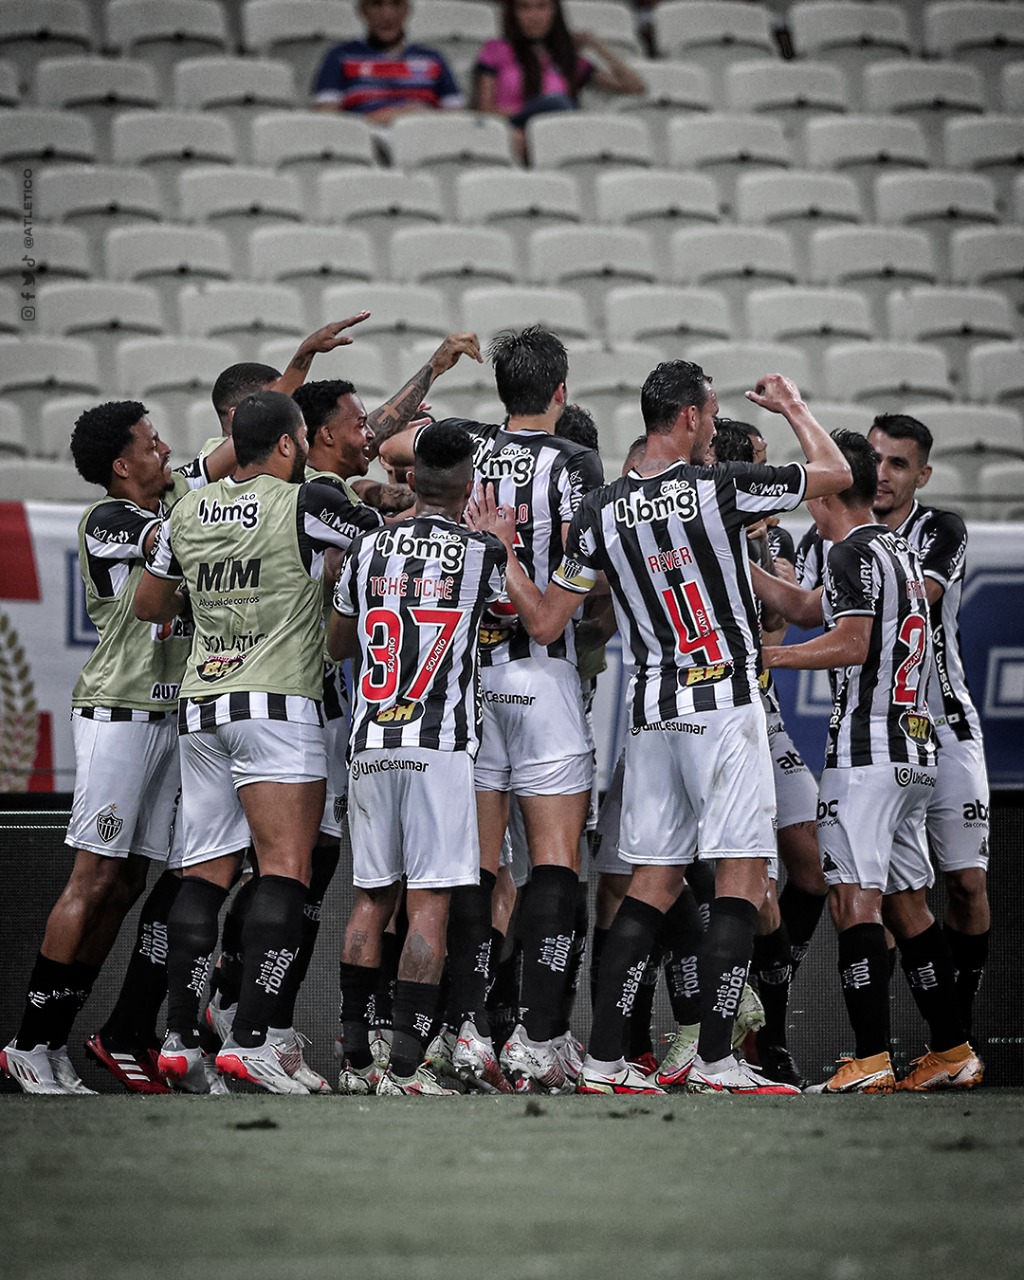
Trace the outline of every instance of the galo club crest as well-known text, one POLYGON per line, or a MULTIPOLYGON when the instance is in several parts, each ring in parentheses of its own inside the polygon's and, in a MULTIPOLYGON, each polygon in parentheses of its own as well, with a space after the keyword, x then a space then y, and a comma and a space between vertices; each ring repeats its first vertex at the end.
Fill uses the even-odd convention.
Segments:
POLYGON ((97 815, 96 828, 101 839, 108 844, 114 840, 123 828, 124 820, 116 814, 116 805, 111 804, 97 815))

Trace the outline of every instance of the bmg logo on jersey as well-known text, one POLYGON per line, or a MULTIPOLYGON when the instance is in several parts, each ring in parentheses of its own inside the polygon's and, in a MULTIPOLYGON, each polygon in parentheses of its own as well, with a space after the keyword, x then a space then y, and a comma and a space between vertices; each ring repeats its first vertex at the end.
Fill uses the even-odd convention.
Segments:
POLYGON ((534 476, 536 465, 536 458, 528 449, 516 444, 508 444, 499 453, 476 462, 482 478, 487 481, 498 482, 510 478, 517 487, 527 486, 534 476))
POLYGON ((648 524, 675 516, 684 521, 689 521, 698 514, 698 502, 696 490, 685 480, 669 480, 662 483, 659 493, 648 497, 642 490, 633 491, 629 496, 616 499, 613 505, 613 515, 616 522, 632 529, 640 524, 648 524))
POLYGON ((259 520, 260 500, 257 494, 241 495, 236 502, 222 504, 215 499, 203 497, 199 502, 197 513, 200 523, 204 525, 213 525, 236 523, 246 530, 251 530, 257 527, 259 520))
POLYGON ((420 536, 408 530, 388 530, 378 535, 375 542, 375 549, 385 556, 397 556, 427 561, 439 561, 443 573, 456 573, 461 570, 465 557, 465 543, 462 538, 442 530, 427 536, 420 536))

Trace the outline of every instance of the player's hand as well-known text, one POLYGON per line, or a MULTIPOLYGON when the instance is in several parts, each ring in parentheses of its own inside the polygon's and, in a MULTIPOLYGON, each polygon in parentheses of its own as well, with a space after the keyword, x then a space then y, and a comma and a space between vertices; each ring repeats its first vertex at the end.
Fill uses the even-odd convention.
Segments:
POLYGON ((467 526, 474 531, 491 533, 498 537, 510 552, 513 548, 515 535, 515 521, 512 509, 498 505, 493 484, 482 485, 477 484, 467 506, 465 516, 467 526))
POLYGON ((344 330, 351 328, 369 318, 370 312, 366 310, 345 319, 325 325, 304 339, 299 349, 300 353, 311 355, 325 353, 353 342, 353 338, 344 334, 344 330))
POLYGON ((429 362, 435 378, 452 368, 461 356, 465 355, 479 363, 483 362, 479 340, 475 332, 449 334, 432 356, 429 362))
POLYGON ((747 534, 748 540, 763 540, 767 537, 768 529, 768 521, 763 519, 747 527, 747 534))
POLYGON ((790 379, 778 373, 766 375, 759 379, 754 389, 745 392, 746 398, 764 409, 784 415, 802 400, 799 387, 790 379))

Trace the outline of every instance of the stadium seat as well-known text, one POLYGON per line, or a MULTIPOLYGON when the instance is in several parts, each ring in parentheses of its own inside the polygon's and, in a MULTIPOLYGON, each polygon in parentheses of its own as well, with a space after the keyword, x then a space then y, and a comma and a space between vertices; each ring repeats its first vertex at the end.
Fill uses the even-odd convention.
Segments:
POLYGON ((167 210, 177 210, 177 176, 192 165, 233 164, 237 157, 234 133, 227 121, 215 115, 198 112, 153 112, 124 112, 115 117, 112 130, 112 155, 115 163, 144 167, 158 178, 167 210))
POLYGON ((889 299, 889 332, 892 339, 927 342, 941 347, 947 356, 952 381, 961 387, 964 383, 968 353, 972 347, 982 341, 1011 340, 1015 337, 1014 315, 1009 300, 998 291, 950 287, 916 287, 903 292, 894 292, 889 299))
POLYGON ((872 307, 874 325, 883 333, 887 322, 886 301, 891 289, 936 283, 937 278, 934 249, 931 240, 924 231, 909 228, 862 226, 825 228, 812 234, 810 245, 810 279, 813 283, 852 287, 863 293, 872 307))
POLYGON ((1017 4, 985 2, 981 0, 942 0, 927 6, 924 16, 924 48, 926 54, 969 63, 980 71, 989 93, 989 106, 998 107, 999 72, 1010 63, 1024 57, 1024 8, 1017 4))
POLYGON ((162 335, 165 327, 158 293, 153 289, 140 284, 99 281, 48 282, 39 288, 38 307, 40 327, 43 332, 63 336, 88 338, 96 353, 101 384, 113 385, 115 373, 114 353, 117 343, 127 335, 162 335))
POLYGON ((972 349, 968 359, 968 393, 971 401, 983 403, 1006 403, 1024 412, 1024 342, 1019 340, 1011 343, 982 343, 972 349))
POLYGON ((500 25, 495 7, 468 0, 430 0, 425 4, 417 4, 412 9, 408 26, 409 39, 437 50, 447 59, 459 83, 467 89, 471 81, 471 70, 480 46, 485 42, 500 35, 500 25))
POLYGON ((589 349, 575 349, 570 352, 568 386, 571 399, 589 410, 600 428, 610 420, 619 406, 626 402, 639 408, 640 390, 647 376, 664 359, 658 346, 643 344, 621 344, 609 348, 589 349))
POLYGON ((796 258, 798 275, 806 279, 809 262, 809 244, 811 233, 824 226, 857 224, 863 220, 863 212, 856 183, 849 175, 811 170, 769 170, 740 174, 736 186, 736 213, 739 224, 774 227, 789 234, 796 258))
MULTIPOLYGON (((359 329, 354 329, 354 343, 317 355, 314 375, 317 380, 343 379, 352 382, 367 408, 372 409, 400 387, 405 380, 401 373, 394 375, 386 368, 380 351, 371 341, 362 337, 359 329)), ((276 339, 260 345, 256 357, 259 361, 284 370, 294 354, 297 344, 291 340, 276 339)), ((430 351, 436 350, 437 342, 429 342, 430 351)), ((410 368, 410 372, 415 371, 415 365, 410 368)), ((467 362, 461 360, 458 367, 467 362)))
POLYGON ((1012 202, 1011 189, 1013 179, 1024 170, 1024 117, 990 114, 982 118, 964 118, 947 120, 945 128, 945 161, 950 168, 967 170, 984 175, 995 183, 997 192, 997 207, 1004 216, 1009 216, 1012 202))
POLYGON ((144 58, 160 73, 165 93, 171 89, 173 68, 182 60, 230 51, 230 42, 224 6, 212 0, 161 0, 157 5, 150 0, 109 0, 105 7, 106 45, 117 53, 144 58))
POLYGON ((100 376, 94 348, 90 342, 60 337, 32 336, 0 337, 0 390, 5 400, 16 405, 22 415, 26 439, 31 453, 38 426, 39 412, 44 400, 57 394, 84 393, 95 396, 100 390, 100 376))
POLYGON ((982 514, 977 503, 964 501, 964 478, 956 467, 943 462, 931 461, 931 472, 927 487, 922 496, 927 504, 953 511, 964 519, 975 518, 982 514))
POLYGON ((23 95, 30 90, 33 70, 42 59, 77 55, 90 51, 95 44, 90 7, 86 0, 9 0, 0 7, 0 56, 11 61, 16 68, 19 89, 23 95))
POLYGON ((14 172, 10 170, 0 169, 0 218, 13 220, 21 222, 23 215, 23 187, 21 181, 16 180, 14 172))
POLYGON ((853 178, 857 183, 865 208, 873 207, 874 181, 879 174, 894 170, 925 169, 929 166, 929 151, 922 129, 916 121, 890 116, 855 116, 818 118, 809 121, 804 131, 804 148, 808 165, 812 168, 836 170, 853 178))
POLYGON ((721 291, 728 300, 734 317, 742 316, 746 296, 755 288, 771 285, 796 283, 797 276, 792 244, 784 231, 766 228, 721 226, 706 228, 687 228, 673 234, 670 241, 669 278, 673 283, 706 285, 721 291))
POLYGON ((312 96, 312 82, 325 54, 333 44, 364 36, 364 26, 355 7, 346 0, 247 0, 242 9, 243 42, 246 51, 287 60, 293 67, 301 103, 308 102, 312 96))
POLYGON ((583 183, 582 193, 589 198, 596 176, 613 165, 650 167, 655 159, 651 139, 644 120, 611 113, 577 112, 534 116, 526 126, 527 146, 531 167, 540 170, 565 170, 583 183))
POLYGON ((364 230, 373 239, 379 263, 389 265, 390 236, 400 227, 436 224, 444 219, 439 183, 432 175, 425 173, 406 174, 395 170, 363 170, 353 169, 324 174, 318 185, 318 200, 321 220, 364 230))
POLYGON ((685 358, 691 344, 712 339, 727 339, 734 333, 726 300, 722 294, 712 289, 662 285, 616 287, 609 292, 605 301, 605 334, 610 345, 638 343, 659 348, 663 359, 685 358))
POLYGON ((23 455, 27 453, 27 446, 22 413, 16 404, 0 401, 0 463, 5 462, 9 455, 23 455))
POLYGON ((0 58, 0 107, 16 107, 20 105, 22 93, 19 83, 17 70, 13 62, 6 59, 0 58))
POLYGON ((252 123, 252 155, 256 164, 275 168, 296 176, 302 185, 307 205, 314 205, 318 181, 321 176, 344 170, 352 181, 356 179, 355 166, 372 166, 376 164, 371 127, 367 121, 350 113, 329 113, 321 111, 267 112, 257 116, 252 123))
POLYGON ((454 178, 469 165, 509 166, 513 164, 510 129, 505 121, 496 117, 449 111, 426 111, 400 116, 389 126, 387 143, 394 167, 407 173, 425 167, 439 180, 443 196, 451 198, 449 213, 454 216, 454 178))
POLYGON ((372 313, 358 328, 357 341, 367 338, 377 346, 388 370, 394 370, 400 350, 420 338, 430 338, 438 342, 455 328, 442 290, 434 287, 418 285, 376 283, 371 285, 349 284, 330 286, 324 291, 321 307, 320 324, 354 315, 365 309, 372 313))
POLYGON ((555 332, 565 341, 589 338, 594 334, 582 300, 577 292, 571 290, 533 286, 509 286, 468 289, 462 296, 462 328, 477 333, 483 343, 505 328, 519 329, 538 324, 555 332))
POLYGON ((820 387, 824 382, 824 353, 828 346, 839 340, 871 340, 876 337, 869 306, 864 296, 855 290, 823 287, 786 287, 755 289, 747 298, 747 331, 751 339, 762 342, 782 342, 798 346, 809 359, 815 384, 820 387))
POLYGON ((941 349, 932 345, 888 342, 862 343, 835 343, 825 354, 826 389, 829 396, 835 399, 868 403, 879 412, 902 412, 907 403, 922 399, 952 400, 952 395, 946 359, 941 349))
POLYGON ((0 333, 20 334, 22 330, 21 309, 21 301, 16 290, 12 285, 2 284, 0 288, 0 333))
MULTIPOLYGON (((642 51, 636 32, 632 14, 617 0, 565 0, 563 6, 567 23, 571 31, 587 31, 599 37, 622 56, 632 59, 639 56, 642 51)), ((478 0, 476 6, 480 7, 478 0)))
POLYGON ((988 519, 1010 521, 1019 524, 1024 518, 1024 461, 1004 460, 989 463, 980 466, 977 477, 977 488, 983 503, 983 512, 988 519))
POLYGON ((784 61, 774 58, 737 63, 729 67, 725 79, 727 110, 737 113, 764 113, 779 121, 796 155, 800 155, 799 138, 803 124, 829 113, 845 113, 850 109, 851 98, 845 75, 841 69, 825 61, 784 61))
POLYGON ((257 228, 249 238, 249 273, 253 280, 283 283, 297 290, 302 300, 307 326, 310 330, 319 323, 323 287, 337 283, 376 280, 379 275, 372 243, 367 233, 345 227, 326 227, 305 224, 299 234, 290 226, 257 228))
POLYGON ((941 277, 948 274, 948 245, 952 231, 964 225, 998 222, 995 187, 991 180, 979 175, 933 169, 926 173, 893 173, 880 176, 875 183, 875 211, 880 224, 920 228, 929 232, 935 249, 937 268, 941 277))
MULTIPOLYGON (((70 436, 74 425, 81 414, 96 404, 96 396, 84 394, 74 394, 47 398, 40 407, 38 429, 33 441, 32 456, 60 460, 73 469, 70 447, 70 436)), ((147 412, 159 414, 161 407, 147 402, 147 412)))
POLYGON ((90 121, 70 111, 23 109, 4 112, 4 128, 0 136, 0 163, 20 166, 58 163, 64 161, 93 163, 98 158, 95 131, 90 121))
POLYGON ((87 238, 83 232, 76 228, 38 224, 33 227, 31 247, 25 246, 25 235, 21 225, 0 224, 0 279, 27 288, 40 285, 46 280, 63 279, 85 279, 91 276, 93 270, 87 238), (33 279, 25 278, 29 273, 33 279))
POLYGON ((117 386, 123 396, 146 401, 147 396, 158 395, 173 420, 186 412, 191 401, 202 395, 206 395, 223 369, 239 360, 239 349, 233 343, 211 339, 164 337, 125 340, 120 344, 117 354, 117 386))
POLYGON ((1015 307, 1018 327, 1024 323, 1024 228, 1017 226, 963 228, 953 233, 950 242, 950 276, 952 283, 996 288, 1008 297, 1015 307))
POLYGON ((605 296, 616 285, 656 282, 657 274, 650 241, 643 231, 622 227, 573 226, 540 229, 531 234, 528 247, 529 279, 538 285, 553 284, 578 290, 588 309, 593 328, 597 329, 603 321, 605 296))
POLYGON ((578 186, 572 176, 551 172, 474 168, 456 176, 455 203, 458 221, 465 225, 483 224, 501 229, 513 237, 524 274, 526 266, 526 244, 529 234, 543 227, 578 223, 582 218, 578 186))
POLYGON ((865 107, 870 111, 914 120, 920 125, 929 145, 932 162, 939 166, 943 163, 942 125, 952 117, 985 112, 985 95, 981 77, 972 66, 953 63, 928 63, 910 60, 895 60, 867 67, 864 74, 865 107))
POLYGON ((37 188, 38 209, 40 216, 50 222, 60 222, 85 234, 91 246, 91 260, 102 267, 105 234, 112 227, 146 221, 160 221, 163 212, 158 183, 153 175, 137 169, 111 166, 96 167, 75 165, 43 170, 39 176, 37 188))
POLYGON ((1022 60, 1011 63, 1003 68, 1000 79, 1001 85, 999 106, 1003 112, 1013 115, 1019 115, 1024 114, 1024 54, 1022 60))
POLYGON ((229 241, 223 232, 212 228, 162 224, 158 226, 120 227, 108 232, 106 240, 106 259, 108 275, 114 280, 147 282, 159 289, 169 329, 177 329, 179 316, 178 297, 182 285, 204 280, 228 280, 232 274, 229 241))
POLYGON ((220 424, 208 395, 191 399, 183 413, 177 414, 173 423, 168 428, 158 427, 161 437, 172 444, 172 466, 198 455, 207 441, 221 434, 220 424))
POLYGON ((497 283, 515 283, 519 277, 516 248, 511 236, 505 231, 493 228, 444 225, 400 229, 393 234, 391 241, 391 277, 397 281, 432 285, 442 289, 453 315, 457 313, 457 302, 466 287, 497 283))
POLYGON ((127 109, 158 108, 161 100, 158 78, 152 67, 142 60, 90 57, 45 58, 36 69, 36 100, 41 107, 68 111, 89 121, 95 132, 98 156, 104 160, 110 160, 112 119, 118 113, 127 109))
MULTIPOLYGON (((937 405, 926 403, 906 405, 906 412, 927 424, 935 437, 930 457, 955 468, 966 495, 980 495, 982 491, 981 473, 988 467, 1013 467, 1024 461, 1024 424, 1020 412, 1010 407, 981 406, 969 404, 937 405)), ((1024 501, 1024 490, 1018 490, 1016 496, 1018 503, 1024 501)))
POLYGON ((671 58, 686 58, 700 63, 712 76, 716 100, 723 100, 722 91, 726 69, 740 60, 762 59, 777 52, 772 32, 769 8, 764 4, 742 4, 719 0, 664 0, 653 11, 653 25, 655 44, 661 56, 671 58))
POLYGON ((184 221, 202 223, 224 231, 232 248, 234 272, 243 276, 248 267, 247 242, 249 234, 256 228, 289 225, 293 228, 304 219, 303 203, 297 180, 290 175, 269 170, 237 167, 232 169, 230 181, 225 181, 222 168, 197 166, 179 175, 179 207, 184 221))
POLYGON ((769 373, 780 372, 793 380, 805 396, 812 395, 818 390, 810 362, 796 345, 779 343, 712 341, 693 345, 690 349, 689 358, 701 366, 711 377, 720 400, 730 399, 744 404, 743 393, 756 385, 759 378, 769 373))
POLYGON ((16 501, 73 502, 82 507, 96 500, 102 495, 97 487, 83 480, 76 470, 63 461, 51 461, 40 458, 10 457, 0 469, 0 501, 16 501))
POLYGON ((187 286, 181 292, 179 301, 183 335, 187 337, 212 337, 236 343, 240 349, 248 348, 254 338, 286 336, 299 340, 309 331, 299 292, 284 285, 216 282, 201 287, 187 286))
POLYGON ((607 102, 607 108, 627 117, 643 121, 648 128, 657 164, 667 163, 667 129, 669 120, 684 114, 709 112, 715 109, 711 78, 707 70, 696 62, 684 62, 667 59, 649 60, 632 59, 632 65, 647 87, 643 95, 623 95, 607 102))
POLYGON ((718 186, 720 210, 724 213, 731 213, 734 202, 735 183, 739 174, 751 168, 789 167, 793 151, 779 121, 763 116, 720 113, 671 120, 668 131, 669 163, 671 167, 696 170, 714 178, 718 186))
POLYGON ((657 259, 665 256, 671 234, 684 226, 716 224, 719 218, 717 186, 712 178, 704 174, 674 170, 658 169, 641 171, 611 171, 596 178, 595 203, 598 220, 606 224, 631 227, 649 234, 657 259))
POLYGON ((907 57, 911 52, 911 36, 905 5, 855 2, 851 0, 805 0, 789 7, 789 25, 793 47, 797 57, 826 60, 846 71, 853 100, 858 101, 861 91, 861 77, 866 66, 882 59, 907 57))
POLYGON ((292 67, 288 62, 281 60, 228 57, 206 57, 186 60, 177 64, 173 73, 173 103, 178 110, 212 110, 230 122, 235 132, 240 154, 251 162, 254 158, 252 132, 260 112, 276 109, 291 110, 298 101, 292 67))

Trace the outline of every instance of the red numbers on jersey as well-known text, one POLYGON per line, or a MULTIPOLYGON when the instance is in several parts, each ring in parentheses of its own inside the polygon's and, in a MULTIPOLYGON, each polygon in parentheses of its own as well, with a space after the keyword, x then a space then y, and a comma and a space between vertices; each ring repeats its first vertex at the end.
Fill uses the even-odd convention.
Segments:
POLYGON ((717 630, 713 625, 710 605, 705 601, 698 582, 691 581, 663 590, 662 595, 670 621, 676 634, 678 651, 686 657, 698 652, 703 652, 709 665, 721 663, 723 658, 717 630))
MULTIPOLYGON (((367 651, 369 662, 360 682, 360 691, 366 701, 372 703, 384 702, 394 698, 398 690, 400 675, 400 659, 406 622, 397 612, 383 607, 367 611, 364 621, 364 630, 368 640, 367 651)), ((436 627, 437 631, 405 695, 412 702, 423 698, 454 637, 465 611, 450 609, 413 608, 408 615, 417 627, 436 627)), ((417 637, 417 652, 421 646, 417 637)))
POLYGON ((893 702, 901 706, 911 706, 917 704, 918 690, 922 673, 921 665, 927 638, 927 620, 919 615, 909 615, 902 623, 897 638, 910 651, 895 671, 893 691, 893 702))

